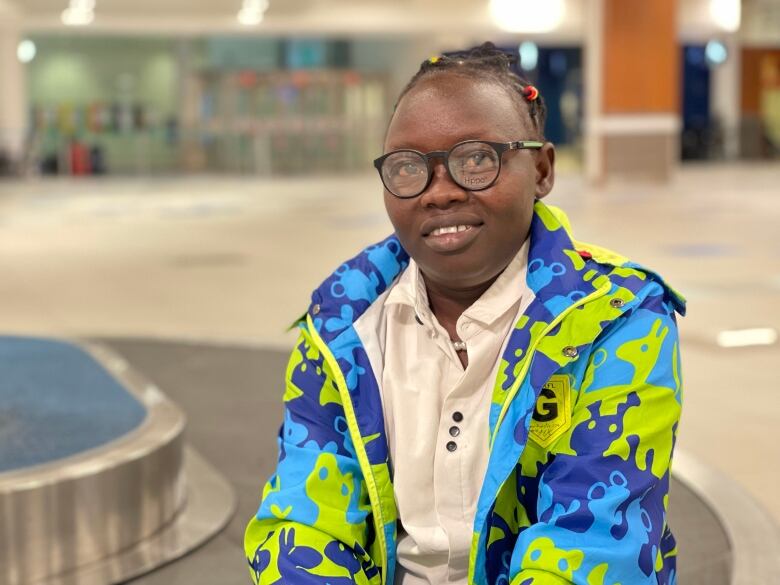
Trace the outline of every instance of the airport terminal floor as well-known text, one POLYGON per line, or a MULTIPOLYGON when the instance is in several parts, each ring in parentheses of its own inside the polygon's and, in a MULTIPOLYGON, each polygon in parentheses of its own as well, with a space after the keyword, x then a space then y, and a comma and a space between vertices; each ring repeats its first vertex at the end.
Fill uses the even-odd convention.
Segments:
MULTIPOLYGON (((40 180, 0 183, 0 243, 2 335, 80 340, 120 357, 181 409, 189 422, 185 442, 197 452, 194 475, 212 466, 234 490, 238 512, 221 511, 223 532, 192 553, 132 583, 248 583, 240 546, 244 523, 257 504, 260 486, 273 468, 285 356, 294 340, 285 328, 307 308, 309 291, 345 258, 390 233, 376 176, 266 179, 218 177, 64 180, 40 180)), ((780 442, 773 439, 780 422, 776 341, 736 347, 723 332, 757 329, 780 330, 780 201, 777 196, 780 173, 778 164, 684 165, 670 185, 614 183, 606 187, 587 186, 577 173, 562 172, 546 202, 562 206, 570 215, 576 238, 609 247, 659 272, 688 299, 688 315, 680 321, 685 395, 672 500, 672 527, 681 538, 680 585, 729 583, 728 574, 741 564, 744 584, 745 563, 766 567, 777 561, 780 517, 780 442), (751 548, 753 558, 734 557, 751 548)), ((214 531, 192 544, 202 544, 214 531)))

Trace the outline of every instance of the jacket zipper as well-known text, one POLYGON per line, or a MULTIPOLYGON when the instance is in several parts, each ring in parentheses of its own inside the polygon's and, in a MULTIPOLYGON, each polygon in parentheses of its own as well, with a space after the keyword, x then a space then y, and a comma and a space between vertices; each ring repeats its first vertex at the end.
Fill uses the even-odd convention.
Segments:
POLYGON ((343 373, 331 351, 319 335, 309 314, 306 317, 309 331, 315 343, 333 372, 343 405, 348 428, 354 445, 359 464, 363 472, 368 491, 372 509, 375 519, 376 536, 379 540, 382 559, 381 569, 382 573, 382 583, 386 583, 387 575, 387 545, 380 499, 369 460, 365 448, 354 411, 354 408, 343 373))

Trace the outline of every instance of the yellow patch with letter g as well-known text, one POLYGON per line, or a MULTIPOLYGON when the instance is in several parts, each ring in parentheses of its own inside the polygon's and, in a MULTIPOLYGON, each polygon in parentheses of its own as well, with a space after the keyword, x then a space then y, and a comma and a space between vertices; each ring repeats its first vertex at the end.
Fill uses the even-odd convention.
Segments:
POLYGON ((530 427, 530 438, 543 447, 548 447, 566 431, 571 425, 571 390, 568 375, 553 375, 542 388, 535 406, 530 427))

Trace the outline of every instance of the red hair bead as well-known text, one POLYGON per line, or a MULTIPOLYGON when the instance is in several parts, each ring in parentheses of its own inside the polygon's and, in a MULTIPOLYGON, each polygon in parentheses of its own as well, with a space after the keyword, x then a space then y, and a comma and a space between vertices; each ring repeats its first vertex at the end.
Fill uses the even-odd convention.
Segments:
POLYGON ((532 101, 536 100, 539 96, 539 90, 535 86, 531 85, 527 85, 523 90, 524 96, 528 101, 532 101))

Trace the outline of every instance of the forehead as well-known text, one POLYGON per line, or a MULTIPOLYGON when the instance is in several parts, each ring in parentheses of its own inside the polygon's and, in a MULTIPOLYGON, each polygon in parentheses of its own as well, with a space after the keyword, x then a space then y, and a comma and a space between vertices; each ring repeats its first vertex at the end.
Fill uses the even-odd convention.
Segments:
POLYGON ((461 75, 438 75, 418 82, 400 101, 388 128, 385 144, 385 151, 406 147, 427 150, 445 149, 462 140, 478 138, 503 142, 531 137, 532 124, 527 109, 509 94, 510 89, 495 81, 469 78, 461 75))

